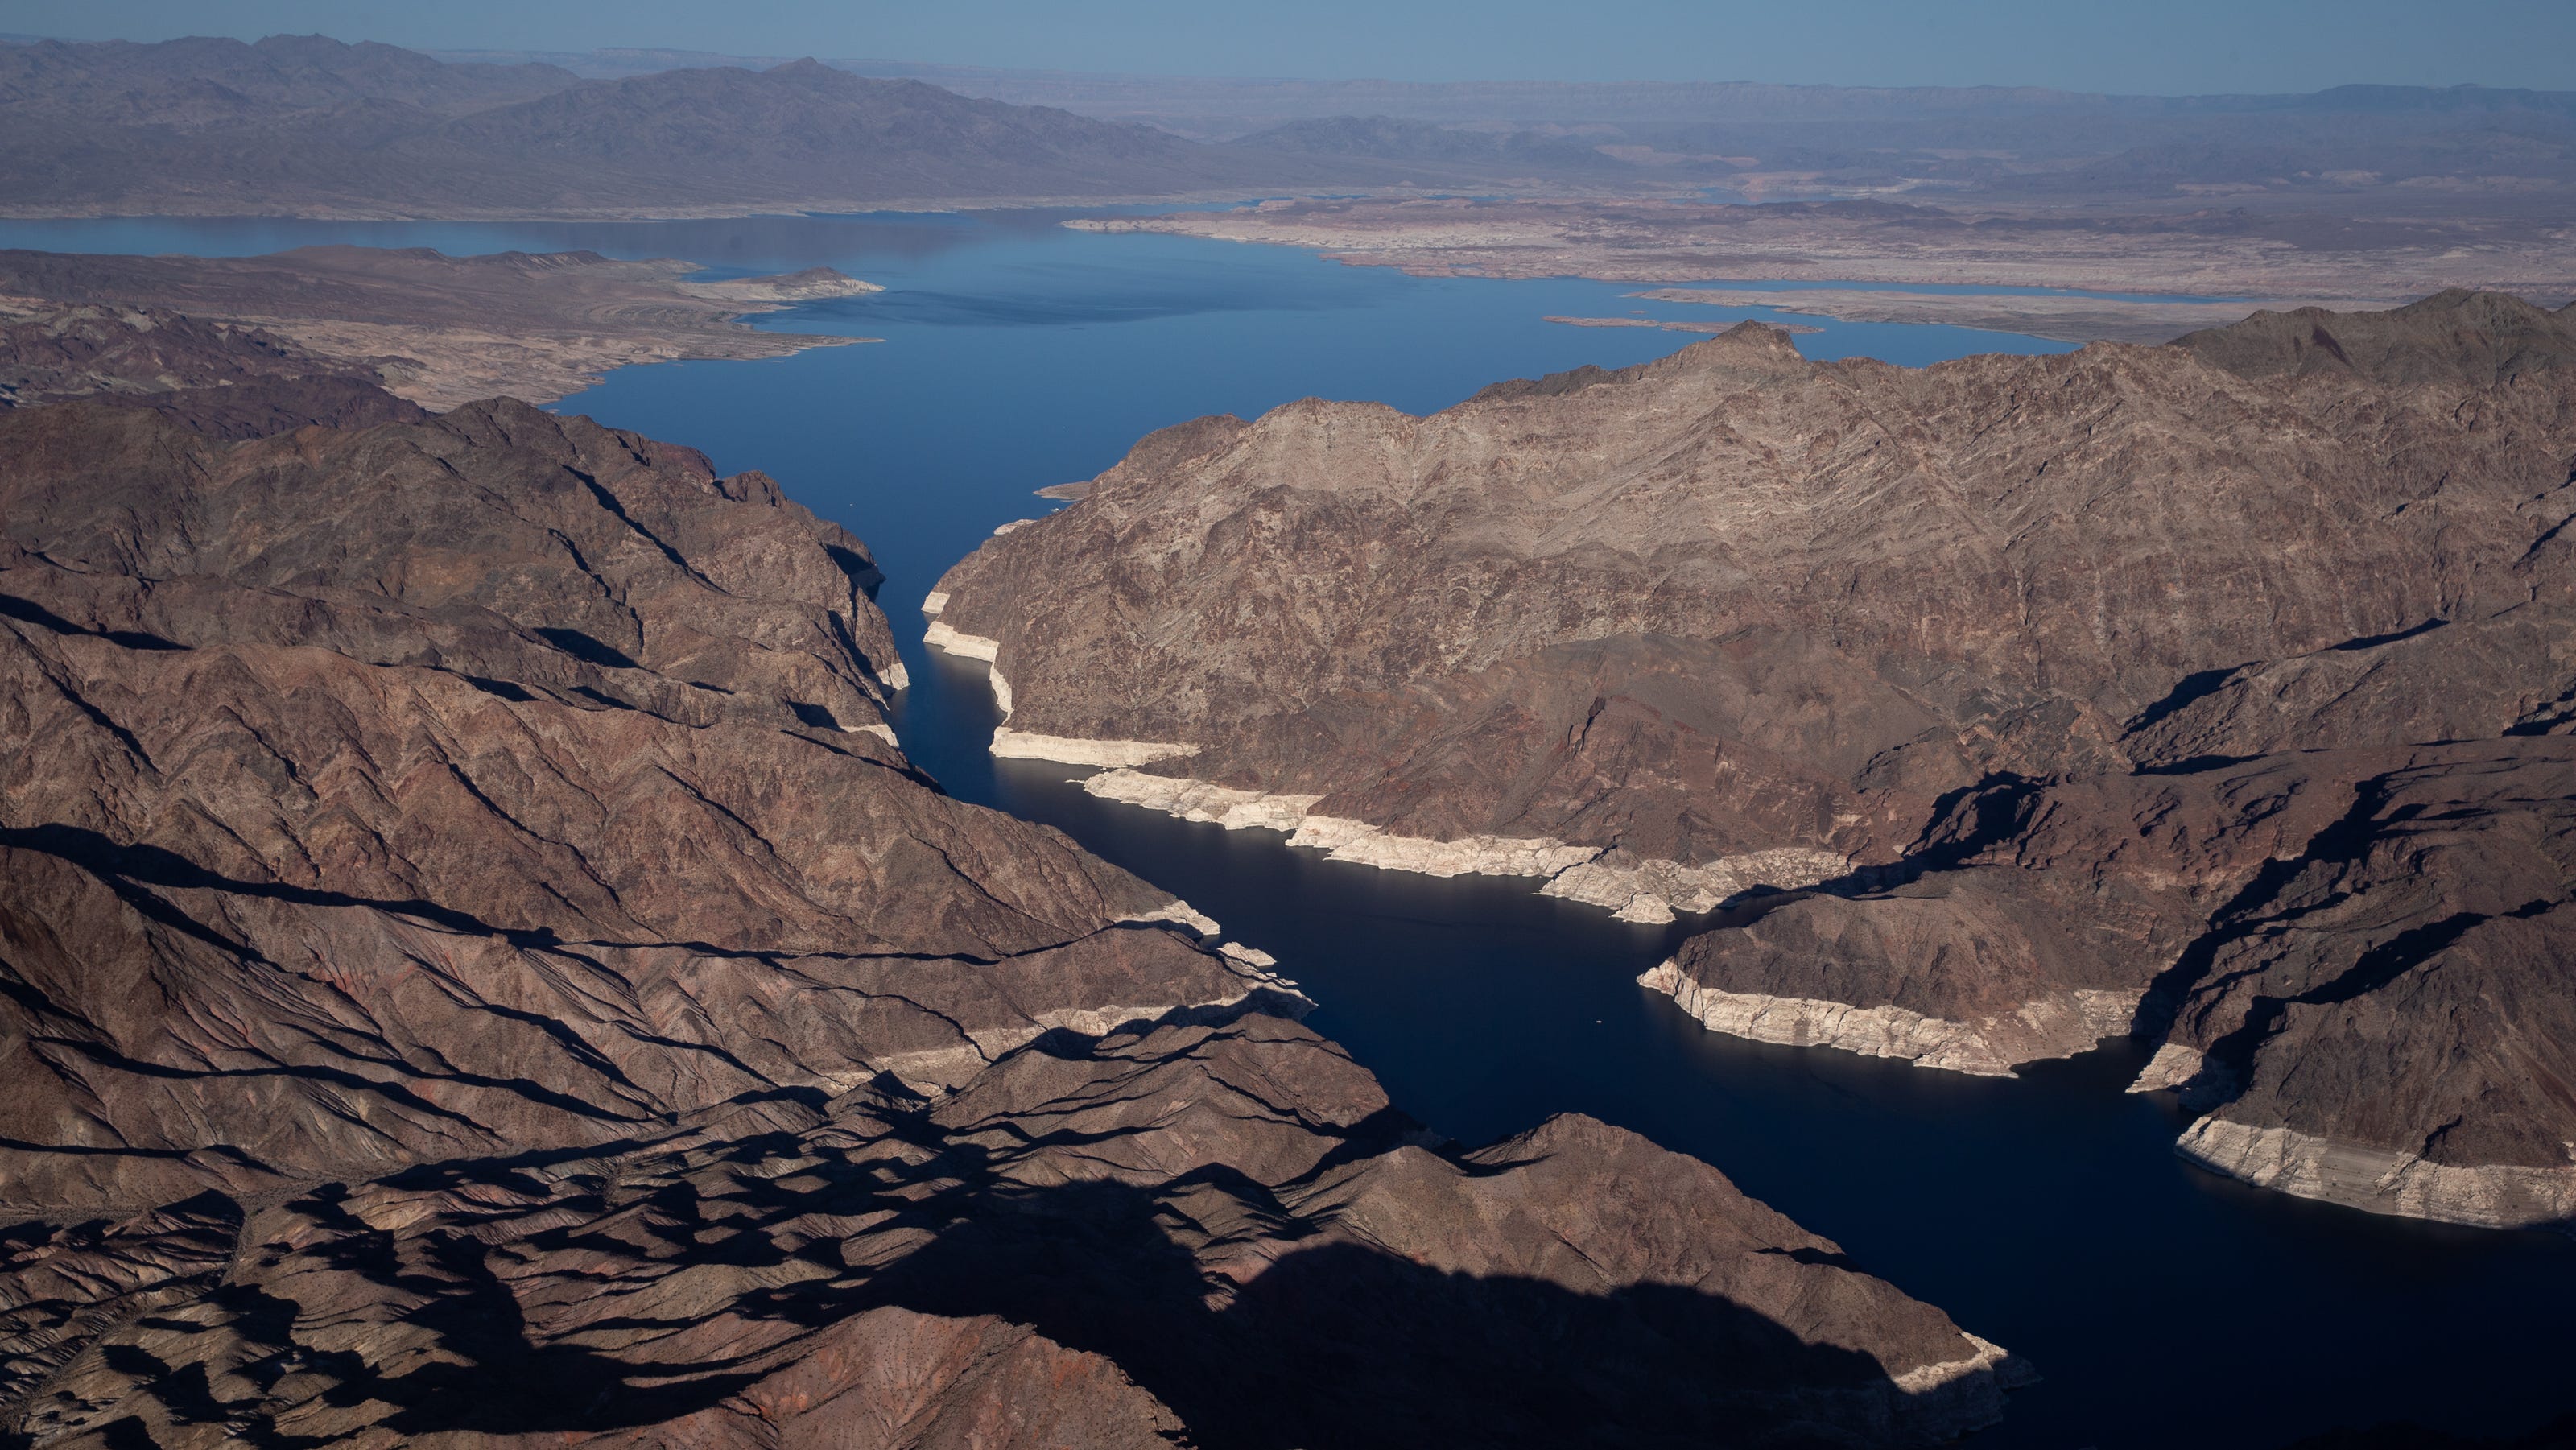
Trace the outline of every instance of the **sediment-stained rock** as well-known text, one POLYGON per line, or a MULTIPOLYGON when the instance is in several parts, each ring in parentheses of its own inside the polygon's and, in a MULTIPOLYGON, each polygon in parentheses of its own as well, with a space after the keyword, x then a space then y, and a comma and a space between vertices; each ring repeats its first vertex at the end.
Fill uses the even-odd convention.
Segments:
POLYGON ((2306 1135, 2284 1128, 2254 1128, 2217 1114, 2198 1119, 2182 1136, 2177 1148, 2185 1158, 2217 1172, 2294 1195, 2386 1213, 2488 1227, 2519 1228, 2576 1221, 2576 1152, 2561 1166, 2486 1164, 2462 1167, 2432 1162, 2416 1153, 2306 1135))
POLYGON ((1090 791, 1400 869, 1523 874, 1636 921, 1715 910, 1712 928, 1647 977, 1716 1029, 1991 1073, 2137 1031, 2173 1048, 2145 1080, 2266 1139, 2195 1157, 2376 1207, 2490 1223, 2547 1213, 2553 1189, 2355 1191, 2350 1172, 2282 1168, 2315 1142, 2515 1184, 2565 1163, 2572 983, 2555 955, 2567 893, 2558 737, 2576 724, 2576 378, 2568 317, 2501 296, 2449 292, 2385 314, 2270 313, 2160 349, 2099 344, 2058 358, 1976 358, 1920 370, 1801 360, 1785 337, 1751 325, 1643 367, 1507 383, 1431 417, 1307 400, 1249 422, 1211 418, 1153 435, 1066 510, 988 542, 941 581, 941 626, 987 643, 1020 732, 1193 748, 1092 778, 1090 791))
POLYGON ((942 796, 894 745, 882 709, 899 680, 865 548, 750 474, 719 479, 696 454, 507 402, 425 420, 224 442, 150 412, 80 403, 0 414, 0 1223, 0 1436, 45 1447, 242 1443, 988 1446, 1418 1444, 1466 1426, 1481 1443, 1698 1444, 1719 1420, 1758 1435, 1922 1444, 1992 1418, 2021 1366, 1735 1190, 1717 1171, 1590 1120, 1562 1119, 1479 1153, 1438 1141, 1393 1109, 1369 1074, 1293 1019, 1308 1005, 1268 955, 1057 833, 942 796))
MULTIPOLYGON (((2130 1033, 2143 992, 2089 987, 2057 991, 1962 1021, 1932 1017, 1893 1002, 1860 1007, 1840 998, 1730 992, 1703 984, 1703 977, 1721 974, 1702 965, 1697 976, 1670 959, 1638 977, 1640 984, 1673 997, 1679 1007, 1713 1031, 1782 1045, 1831 1047, 1864 1055, 1910 1060, 1921 1066, 1989 1076, 2011 1076, 2016 1064, 2086 1052, 2106 1038, 2130 1033)), ((1741 971, 1748 952, 1732 941, 1719 959, 1725 969, 1741 971)), ((1855 966, 1912 965, 1908 958, 1860 956, 1855 966)), ((1877 982, 1843 989, 1849 997, 1877 996, 1877 982)))
POLYGON ((1000 649, 998 643, 988 638, 962 634, 942 620, 935 619, 925 633, 925 643, 943 652, 990 663, 1000 649))
MULTIPOLYGON (((1017 731, 1006 726, 995 729, 989 752, 999 758, 1037 759, 1064 763, 1125 768, 1195 753, 1195 747, 1159 742, 1106 740, 1076 740, 1017 731)), ((995 675, 997 698, 1005 696, 1006 688, 995 675)))

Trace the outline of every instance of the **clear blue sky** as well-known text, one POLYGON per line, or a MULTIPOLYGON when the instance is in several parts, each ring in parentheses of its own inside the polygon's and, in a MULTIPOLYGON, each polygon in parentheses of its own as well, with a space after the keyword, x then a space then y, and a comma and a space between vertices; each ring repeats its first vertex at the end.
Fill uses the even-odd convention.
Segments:
POLYGON ((0 32, 133 39, 312 31, 431 48, 675 47, 744 54, 890 58, 962 64, 1177 74, 1403 78, 1738 79, 1873 85, 2010 83, 2141 93, 2310 90, 2347 82, 2497 85, 2576 90, 2576 0, 1862 0, 1089 0, 362 0, 0 0, 0 32))

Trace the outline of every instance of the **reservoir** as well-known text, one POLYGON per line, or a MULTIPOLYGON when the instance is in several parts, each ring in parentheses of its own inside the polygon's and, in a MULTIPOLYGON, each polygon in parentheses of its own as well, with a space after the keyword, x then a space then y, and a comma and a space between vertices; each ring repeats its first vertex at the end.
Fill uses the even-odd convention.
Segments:
MULTIPOLYGON (((916 606, 932 581, 1000 524, 1056 508, 1031 490, 1100 473, 1143 433, 1210 412, 1251 415, 1303 395, 1369 399, 1427 412, 1502 378, 1651 359, 1693 339, 1651 327, 1570 328, 1547 316, 1726 322, 1755 313, 1640 301, 1625 284, 1410 277, 1278 249, 1172 237, 1073 233, 1056 212, 586 224, 110 220, 0 223, 0 245, 78 251, 248 254, 319 242, 688 257, 735 276, 831 265, 890 290, 764 317, 763 327, 884 339, 777 360, 630 367, 561 407, 707 451, 722 470, 766 469, 797 499, 867 539, 889 579, 881 593, 914 680, 897 721, 907 751, 954 794, 1051 824, 1219 918, 1230 936, 1271 952, 1320 1004, 1310 1022, 1378 1074, 1397 1104, 1441 1133, 1478 1145, 1565 1110, 1590 1113, 1707 1160, 1874 1272, 2032 1360, 2043 1376, 1974 1447, 2276 1447, 2334 1427, 2405 1418, 2460 1433, 2515 1433, 2576 1406, 2576 1239, 2395 1221, 2261 1192, 2197 1171, 2173 1156, 2174 1111, 2122 1091, 2146 1055, 2128 1043, 1998 1081, 1715 1036, 1633 982, 1692 927, 1635 927, 1502 878, 1435 880, 1325 861, 1263 832, 1228 832, 1086 797, 1073 767, 991 759, 983 750, 996 718, 981 666, 926 653, 916 606)), ((1952 328, 1856 325, 1802 317, 1807 354, 1920 364, 1982 351, 2057 351, 2063 344, 1952 328)))

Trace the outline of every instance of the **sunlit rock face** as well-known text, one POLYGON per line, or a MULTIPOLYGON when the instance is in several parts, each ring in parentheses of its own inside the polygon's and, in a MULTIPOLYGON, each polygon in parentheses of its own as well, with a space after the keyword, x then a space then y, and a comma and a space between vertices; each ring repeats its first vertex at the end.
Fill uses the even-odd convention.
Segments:
POLYGON ((1752 324, 1649 365, 1502 384, 1434 416, 1310 399, 1250 421, 1210 418, 1150 436, 1066 510, 989 541, 941 580, 938 628, 976 639, 1010 689, 1010 730, 1057 741, 1161 742, 1089 782, 1093 794, 1289 839, 1393 870, 1509 874, 1636 922, 1710 912, 1709 929, 1645 979, 1712 1029, 1990 1074, 2138 1031, 2174 1048, 2152 1085, 2217 1112, 2180 1145, 2196 1161, 2295 1193, 2471 1223, 2563 1220, 2570 1159, 2571 983, 2558 961, 2571 873, 2559 779, 2576 713, 2576 313, 2457 291, 2383 314, 2268 313, 2159 348, 2101 344, 2059 357, 1977 357, 1924 369, 1804 361, 1784 334, 1752 324))

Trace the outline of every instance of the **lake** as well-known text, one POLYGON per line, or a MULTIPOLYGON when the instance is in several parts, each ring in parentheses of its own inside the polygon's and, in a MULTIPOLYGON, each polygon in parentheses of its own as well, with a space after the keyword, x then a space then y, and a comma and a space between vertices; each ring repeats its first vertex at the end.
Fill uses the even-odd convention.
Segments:
MULTIPOLYGON (((2517 1431, 2576 1406, 2576 1239, 2395 1221, 2256 1191, 2189 1167, 2171 1153, 2178 1115, 2122 1091, 2147 1054, 2129 1043, 1999 1081, 1715 1036, 1633 982, 1685 929, 1630 926, 1503 879, 1431 880, 1324 861, 1269 834, 1194 825, 1082 795, 1072 767, 992 760, 983 749, 996 719, 981 666, 927 654, 915 605, 936 577, 1001 523, 1052 509, 1032 489, 1098 474, 1144 432, 1209 412, 1252 414, 1303 395, 1371 399, 1425 412, 1505 377, 1648 360, 1693 340, 1672 332, 1551 325, 1547 315, 1722 321, 1756 314, 1634 300, 1620 283, 1415 278, 1260 246, 1066 231, 1059 212, 648 223, 471 224, 160 220, 0 222, 0 246, 246 254, 318 242, 687 256, 735 276, 831 265, 891 290, 764 317, 763 327, 886 339, 771 361, 630 367, 562 407, 708 451, 724 470, 758 468, 871 543, 889 579, 882 594, 914 679, 897 721, 907 751, 955 794, 1053 824, 1222 920, 1231 936, 1272 952, 1321 1004, 1310 1020, 1378 1074, 1398 1104, 1440 1131, 1479 1144, 1566 1110, 1590 1113, 1697 1156, 1971 1330, 2029 1356, 2044 1375, 1974 1447, 2272 1447, 2339 1425, 2402 1418, 2479 1434, 2517 1431)), ((1954 329, 1804 320, 1807 354, 1924 363, 1980 351, 2059 351, 2061 343, 1954 329)))

